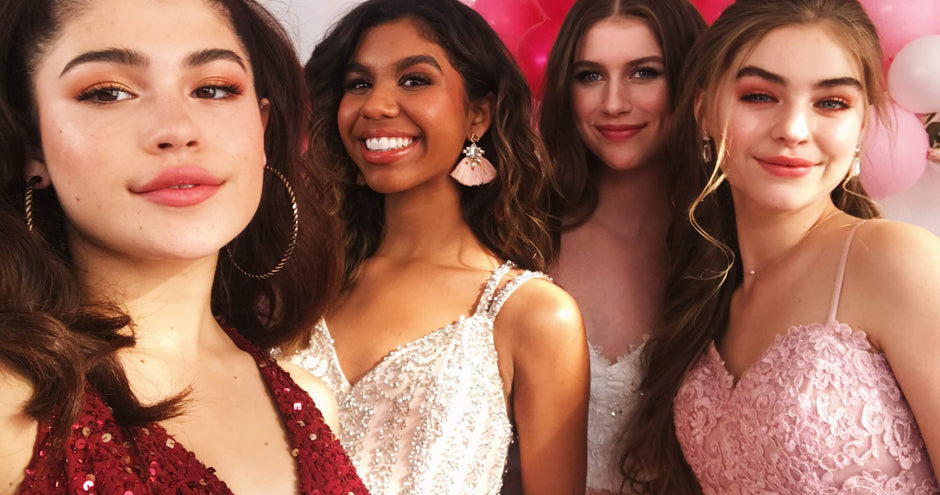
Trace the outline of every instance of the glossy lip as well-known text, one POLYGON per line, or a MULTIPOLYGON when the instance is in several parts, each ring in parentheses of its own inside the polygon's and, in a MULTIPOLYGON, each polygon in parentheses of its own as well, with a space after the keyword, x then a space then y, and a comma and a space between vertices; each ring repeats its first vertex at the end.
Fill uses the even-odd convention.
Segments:
POLYGON ((421 139, 421 136, 417 136, 412 133, 408 133, 392 129, 379 128, 363 131, 358 137, 359 145, 362 158, 367 162, 371 164, 380 165, 391 163, 400 159, 411 151, 421 139), (413 139, 411 143, 406 147, 385 151, 373 151, 366 148, 365 140, 371 138, 382 138, 380 137, 408 138, 413 139))
POLYGON ((178 207, 194 206, 207 200, 219 189, 223 181, 202 168, 193 166, 183 166, 162 170, 157 176, 141 185, 129 187, 129 190, 133 193, 141 195, 150 201, 163 206, 178 207), (179 189, 173 187, 182 185, 191 187, 179 189))
POLYGON ((630 139, 647 126, 647 124, 622 124, 618 125, 614 124, 607 124, 603 125, 595 125, 595 127, 601 135, 612 141, 624 141, 630 139))
POLYGON ((804 176, 811 172, 816 163, 810 161, 802 158, 785 156, 779 156, 755 158, 767 171, 776 176, 791 178, 804 176))

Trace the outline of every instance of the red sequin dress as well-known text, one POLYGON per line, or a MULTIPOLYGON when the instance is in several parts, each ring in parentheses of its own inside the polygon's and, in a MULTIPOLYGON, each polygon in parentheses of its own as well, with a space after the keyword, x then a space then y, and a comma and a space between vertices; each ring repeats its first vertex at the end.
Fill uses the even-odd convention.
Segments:
MULTIPOLYGON (((83 408, 74 424, 62 459, 43 469, 49 446, 48 441, 49 427, 41 425, 32 459, 27 468, 25 478, 18 490, 18 494, 89 494, 112 495, 165 494, 232 494, 231 490, 214 473, 214 469, 201 463, 158 424, 123 429, 118 426, 111 412, 98 394, 90 391, 85 396, 83 408)), ((357 495, 368 493, 342 448, 311 399, 274 360, 230 329, 228 334, 240 348, 253 356, 266 386, 274 397, 296 459, 298 493, 322 495, 357 495)))

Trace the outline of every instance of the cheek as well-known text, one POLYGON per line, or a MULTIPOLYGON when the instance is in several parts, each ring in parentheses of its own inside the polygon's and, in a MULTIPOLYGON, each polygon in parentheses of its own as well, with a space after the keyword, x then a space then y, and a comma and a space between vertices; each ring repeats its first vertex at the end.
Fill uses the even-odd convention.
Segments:
POLYGON ((571 105, 572 115, 577 126, 585 125, 591 115, 597 108, 599 104, 598 92, 588 88, 573 86, 571 93, 571 105))
POLYGON ((653 119, 662 122, 666 118, 669 111, 668 89, 664 81, 642 87, 634 91, 635 105, 641 108, 653 119))

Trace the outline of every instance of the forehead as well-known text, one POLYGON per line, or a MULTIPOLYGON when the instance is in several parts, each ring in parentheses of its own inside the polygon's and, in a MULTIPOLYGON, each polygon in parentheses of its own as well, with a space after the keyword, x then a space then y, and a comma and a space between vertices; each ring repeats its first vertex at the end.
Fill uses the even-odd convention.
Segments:
POLYGON ((425 54, 433 56, 439 64, 449 64, 449 57, 441 46, 426 35, 426 28, 413 19, 404 18, 383 23, 368 29, 361 37, 352 58, 357 62, 367 65, 373 62, 377 65, 381 62, 396 61, 404 57, 417 54, 425 54))
POLYGON ((645 21, 635 16, 617 16, 603 19, 591 26, 585 33, 580 42, 576 51, 576 58, 580 59, 587 58, 625 57, 630 59, 650 55, 661 55, 662 50, 658 41, 645 21))
POLYGON ((206 0, 88 0, 82 2, 77 8, 71 9, 63 20, 57 37, 47 52, 50 57, 68 58, 84 52, 113 48, 127 48, 143 53, 153 60, 177 58, 193 51, 208 48, 224 48, 234 51, 247 60, 247 56, 225 11, 206 0))
POLYGON ((860 62, 851 52, 842 39, 827 25, 820 23, 806 25, 786 26, 773 29, 738 57, 729 76, 733 77, 739 68, 746 66, 755 66, 781 76, 795 83, 813 83, 823 80, 847 77, 852 77, 862 81, 860 62))

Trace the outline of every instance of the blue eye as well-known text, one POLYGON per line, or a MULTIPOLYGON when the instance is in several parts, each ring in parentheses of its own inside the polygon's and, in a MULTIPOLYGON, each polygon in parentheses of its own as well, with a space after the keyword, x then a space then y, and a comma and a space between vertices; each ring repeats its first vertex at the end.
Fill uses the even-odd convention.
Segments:
POLYGON ((740 97, 741 101, 752 103, 770 103, 776 101, 776 99, 769 95, 765 93, 749 93, 740 97))
POLYGON ((574 75, 576 81, 587 83, 596 82, 604 80, 604 76, 601 72, 590 70, 585 70, 577 73, 574 75))
POLYGON ((816 104, 817 107, 826 110, 842 110, 850 108, 850 105, 845 101, 841 99, 837 98, 828 98, 823 100, 822 100, 816 104))
POLYGON ((630 76, 637 79, 654 79, 660 77, 664 72, 651 67, 638 67, 630 76))

